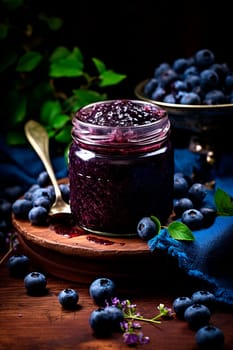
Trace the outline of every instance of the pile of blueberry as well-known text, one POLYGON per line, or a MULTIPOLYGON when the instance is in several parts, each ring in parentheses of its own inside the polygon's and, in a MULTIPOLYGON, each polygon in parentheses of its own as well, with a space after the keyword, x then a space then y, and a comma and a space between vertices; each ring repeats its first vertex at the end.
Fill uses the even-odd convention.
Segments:
MULTIPOLYGON (((207 204, 205 201, 206 196, 208 192, 207 187, 203 184, 199 182, 193 182, 191 178, 186 176, 182 173, 174 173, 173 192, 173 210, 175 215, 174 219, 179 220, 187 226, 191 230, 197 230, 211 226, 214 222, 217 215, 217 211, 214 205, 207 204)), ((147 241, 153 237, 158 233, 159 229, 159 225, 149 217, 144 217, 138 222, 137 229, 137 233, 142 239, 147 241)))
MULTIPOLYGON (((48 213, 55 199, 55 194, 54 189, 50 182, 50 180, 47 171, 42 171, 37 178, 37 182, 33 185, 24 193, 22 197, 14 201, 12 205, 12 211, 16 218, 29 220, 33 225, 46 225, 48 221, 48 213)), ((63 199, 69 204, 70 188, 68 182, 63 184, 59 184, 63 199)))
POLYGON ((144 92, 145 96, 153 100, 173 104, 198 105, 212 105, 233 103, 233 72, 226 63, 221 63, 217 62, 215 55, 210 49, 202 49, 195 52, 193 56, 188 58, 181 57, 176 59, 171 63, 164 62, 155 68, 153 76, 146 83, 144 87, 144 92))
POLYGON ((206 290, 201 290, 193 293, 191 297, 185 296, 178 297, 174 300, 172 305, 177 317, 186 321, 191 329, 195 331, 195 339, 200 349, 207 350, 222 349, 224 345, 224 335, 221 329, 217 327, 210 323, 211 317, 215 307, 216 299, 214 294, 206 290))

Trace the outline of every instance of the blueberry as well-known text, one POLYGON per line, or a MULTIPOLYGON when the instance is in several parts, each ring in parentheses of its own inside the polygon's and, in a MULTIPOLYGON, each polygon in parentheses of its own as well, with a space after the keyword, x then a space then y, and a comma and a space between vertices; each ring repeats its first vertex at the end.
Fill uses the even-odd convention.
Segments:
POLYGON ((43 273, 34 271, 36 272, 31 272, 25 276, 24 280, 24 284, 28 294, 31 295, 42 295, 46 293, 46 290, 47 280, 44 274, 43 273))
POLYGON ((48 186, 51 182, 50 178, 47 172, 48 171, 43 171, 40 173, 39 174, 37 178, 37 183, 38 183, 40 187, 44 187, 48 186))
POLYGON ((180 74, 184 72, 186 68, 187 69, 189 65, 189 60, 185 58, 178 58, 174 60, 172 67, 174 71, 180 74))
POLYGON ((113 331, 112 314, 106 310, 106 308, 101 307, 91 312, 89 319, 89 323, 92 329, 96 335, 106 337, 110 336, 113 331))
POLYGON ((223 104, 227 102, 226 97, 223 91, 215 89, 216 90, 212 90, 206 93, 204 98, 203 100, 203 104, 210 105, 223 104))
POLYGON ((144 92, 146 96, 150 97, 152 93, 158 85, 158 82, 156 78, 152 78, 145 84, 144 88, 144 92))
POLYGON ((147 241, 153 237, 158 233, 159 229, 158 225, 149 217, 143 217, 139 222, 137 226, 137 232, 139 237, 147 241))
POLYGON ((179 173, 175 173, 174 176, 173 185, 173 189, 174 197, 177 198, 185 197, 187 194, 189 187, 188 180, 187 182, 186 178, 179 173))
POLYGON ((31 200, 26 199, 22 198, 15 201, 12 205, 12 211, 14 215, 18 218, 26 219, 28 218, 28 214, 31 209, 32 209, 33 205, 31 200))
POLYGON ((113 305, 110 305, 105 307, 105 311, 106 311, 110 314, 111 318, 112 326, 113 330, 117 331, 121 330, 120 323, 124 321, 124 314, 122 310, 117 307, 113 305))
POLYGON ((151 95, 151 99, 159 101, 162 101, 164 98, 166 94, 166 90, 163 87, 159 86, 157 87, 156 87, 154 91, 153 91, 151 95))
POLYGON ((189 105, 196 105, 201 104, 201 100, 198 94, 194 92, 187 92, 185 93, 184 93, 180 100, 181 105, 182 104, 189 105))
POLYGON ((202 327, 197 331, 195 335, 195 339, 199 347, 199 349, 204 350, 218 350, 223 349, 224 345, 224 335, 221 329, 220 329, 215 326, 211 325, 207 325, 203 327, 202 327))
POLYGON ((204 218, 204 227, 207 227, 211 226, 214 222, 217 215, 217 211, 216 208, 204 207, 202 207, 198 209, 202 214, 204 218))
POLYGON ((197 230, 202 228, 204 224, 204 217, 202 213, 198 210, 193 208, 194 209, 189 209, 183 212, 182 216, 181 217, 181 221, 185 224, 192 230, 197 230))
POLYGON ((198 205, 201 204, 207 193, 207 189, 206 188, 203 184, 199 183, 193 183, 188 190, 188 197, 193 201, 194 205, 198 205))
POLYGON ((218 88, 219 81, 219 77, 215 70, 209 69, 205 69, 207 70, 203 70, 200 74, 200 86, 206 91, 214 90, 214 89, 218 88))
POLYGON ((211 312, 210 312, 209 308, 202 304, 195 303, 186 308, 186 309, 184 312, 184 317, 185 321, 189 324, 190 328, 194 329, 198 329, 208 324, 211 316, 211 312))
POLYGON ((30 264, 30 260, 26 255, 22 254, 15 254, 10 257, 7 262, 7 267, 11 275, 11 276, 18 277, 25 277, 25 275, 29 272, 30 264))
POLYGON ((177 217, 180 217, 183 213, 186 210, 194 208, 193 202, 192 202, 190 198, 189 198, 183 197, 185 198, 179 198, 174 201, 173 208, 175 213, 177 217))
POLYGON ((62 196, 65 202, 69 203, 70 195, 70 188, 69 184, 61 184, 59 185, 61 192, 62 196))
POLYGON ((201 49, 196 52, 194 57, 196 66, 200 68, 202 70, 211 66, 211 65, 215 63, 215 56, 213 52, 211 50, 207 49, 201 49))
POLYGON ((103 278, 98 278, 96 279, 90 284, 89 289, 89 293, 92 298, 97 305, 101 306, 105 305, 107 301, 110 301, 112 297, 114 297, 116 290, 116 285, 114 281, 108 278, 102 277, 103 278))
POLYGON ((33 224, 31 225, 36 225, 41 226, 46 225, 48 217, 48 211, 45 207, 39 206, 35 206, 37 207, 34 207, 29 211, 28 216, 29 221, 33 224))
POLYGON ((75 309, 79 300, 79 295, 77 291, 71 288, 66 288, 60 292, 58 296, 58 300, 61 305, 66 309, 75 309))
POLYGON ((174 300, 172 305, 173 307, 174 312, 176 313, 177 317, 183 319, 184 317, 184 313, 187 308, 193 304, 193 300, 189 297, 185 296, 182 296, 178 297, 174 300))
POLYGON ((193 301, 193 303, 197 303, 202 304, 206 306, 212 311, 214 307, 216 302, 216 298, 214 294, 206 290, 199 290, 201 291, 197 291, 192 294, 191 298, 193 301))
POLYGON ((35 198, 33 202, 33 206, 36 207, 41 206, 45 208, 47 210, 49 210, 52 204, 52 203, 49 199, 49 198, 42 196, 35 198))

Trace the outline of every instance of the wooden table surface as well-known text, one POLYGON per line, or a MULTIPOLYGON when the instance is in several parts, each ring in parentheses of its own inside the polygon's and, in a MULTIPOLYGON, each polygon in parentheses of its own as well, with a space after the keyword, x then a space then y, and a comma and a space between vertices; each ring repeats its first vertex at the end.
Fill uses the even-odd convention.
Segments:
MULTIPOLYGON (((0 350, 12 349, 23 350, 63 350, 67 349, 90 350, 109 350, 126 349, 130 347, 123 342, 122 333, 115 333, 108 339, 97 339, 89 326, 89 317, 91 312, 97 308, 88 294, 88 285, 82 285, 78 283, 60 279, 47 274, 47 281, 48 293, 44 296, 29 296, 26 292, 22 278, 15 278, 10 275, 5 261, 0 267, 0 350), (58 295, 60 291, 68 287, 76 289, 79 294, 79 301, 77 310, 73 311, 64 310, 58 302, 58 295)), ((157 312, 157 307, 161 302, 170 308, 175 297, 188 294, 196 290, 197 286, 192 285, 185 276, 178 276, 176 284, 171 276, 167 276, 168 283, 162 287, 153 277, 150 284, 141 287, 139 278, 138 283, 138 288, 129 286, 125 289, 120 289, 117 296, 121 299, 129 299, 137 305, 137 309, 144 317, 153 317, 157 312)), ((159 326, 155 326, 141 322, 143 334, 150 337, 149 344, 136 346, 141 349, 166 350, 197 350, 198 348, 194 338, 195 332, 189 328, 185 321, 177 319, 163 320, 159 326)), ((233 350, 233 311, 219 305, 211 317, 211 323, 223 330, 225 338, 225 350, 233 350)), ((153 266, 151 273, 154 278, 159 271, 159 267, 153 266)))

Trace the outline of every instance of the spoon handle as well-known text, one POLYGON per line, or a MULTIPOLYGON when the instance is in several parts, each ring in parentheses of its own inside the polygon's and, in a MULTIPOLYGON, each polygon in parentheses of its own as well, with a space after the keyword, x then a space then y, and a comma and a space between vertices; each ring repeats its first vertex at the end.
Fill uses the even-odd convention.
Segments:
POLYGON ((49 152, 49 140, 47 132, 43 126, 37 122, 33 120, 29 120, 25 125, 24 130, 25 130, 25 134, 28 140, 40 158, 49 176, 51 181, 54 188, 56 197, 57 197, 61 196, 61 192, 54 173, 51 162, 49 152))

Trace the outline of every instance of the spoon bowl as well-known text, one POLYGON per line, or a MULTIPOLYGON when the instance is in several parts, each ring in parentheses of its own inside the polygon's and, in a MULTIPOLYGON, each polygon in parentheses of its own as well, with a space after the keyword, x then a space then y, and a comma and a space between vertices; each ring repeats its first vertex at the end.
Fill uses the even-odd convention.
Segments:
POLYGON ((40 158, 49 176, 55 192, 55 200, 49 211, 48 215, 51 217, 55 217, 63 215, 71 215, 70 205, 63 200, 61 191, 54 172, 51 161, 49 153, 49 138, 47 132, 43 126, 37 122, 33 120, 29 120, 25 125, 24 130, 25 128, 25 134, 28 140, 40 158))

